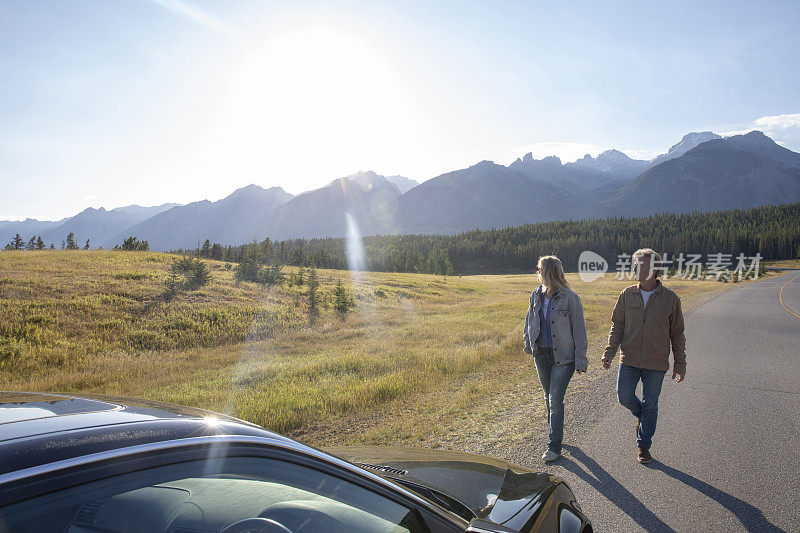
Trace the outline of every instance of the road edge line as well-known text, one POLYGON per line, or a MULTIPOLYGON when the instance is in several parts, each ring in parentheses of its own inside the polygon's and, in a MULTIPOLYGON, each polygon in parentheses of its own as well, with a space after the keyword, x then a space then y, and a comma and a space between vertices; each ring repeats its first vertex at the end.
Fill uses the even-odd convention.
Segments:
POLYGON ((783 303, 782 298, 782 293, 784 288, 790 283, 799 277, 800 277, 800 272, 795 277, 785 283, 781 288, 778 296, 779 302, 783 308, 796 317, 800 319, 800 316, 783 303))

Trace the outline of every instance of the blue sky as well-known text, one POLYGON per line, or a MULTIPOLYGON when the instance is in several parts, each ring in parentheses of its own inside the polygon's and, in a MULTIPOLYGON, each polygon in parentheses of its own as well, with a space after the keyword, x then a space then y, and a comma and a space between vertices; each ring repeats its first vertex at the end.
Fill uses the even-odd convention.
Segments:
POLYGON ((709 130, 722 133, 761 129, 792 150, 800 150, 800 2, 377 2, 275 2, 174 0, 52 1, 0 0, 0 212, 0 219, 21 218, 59 219, 89 207, 217 200, 243 185, 282 186, 292 194, 321 186, 339 177, 367 168, 386 175, 401 174, 421 181, 487 158, 506 165, 529 150, 539 158, 552 153, 568 160, 614 147, 645 159, 664 151, 689 131, 709 130))

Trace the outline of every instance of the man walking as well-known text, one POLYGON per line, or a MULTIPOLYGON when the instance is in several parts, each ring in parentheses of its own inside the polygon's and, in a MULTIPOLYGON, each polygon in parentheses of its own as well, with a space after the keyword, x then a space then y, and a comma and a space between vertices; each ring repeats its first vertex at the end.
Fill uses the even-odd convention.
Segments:
POLYGON ((686 372, 684 323, 680 298, 660 282, 654 263, 660 261, 660 256, 651 248, 637 250, 633 255, 633 265, 638 284, 627 287, 620 295, 613 311, 608 345, 602 358, 603 367, 609 369, 618 347, 622 352, 617 382, 618 401, 631 411, 637 419, 636 429, 639 463, 646 464, 653 460, 649 450, 656 427, 659 397, 664 377, 669 368, 669 355, 671 346, 674 361, 672 378, 677 382, 683 381, 686 372), (642 399, 636 396, 636 386, 641 379, 642 385, 642 399))

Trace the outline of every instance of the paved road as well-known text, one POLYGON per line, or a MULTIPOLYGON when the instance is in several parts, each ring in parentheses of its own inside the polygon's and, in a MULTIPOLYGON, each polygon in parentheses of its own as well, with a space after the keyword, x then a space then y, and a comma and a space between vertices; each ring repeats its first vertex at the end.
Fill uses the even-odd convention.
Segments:
MULTIPOLYGON (((616 402, 614 386, 616 372, 611 370, 593 386, 593 391, 567 404, 565 455, 546 470, 566 477, 598 531, 800 531, 800 319, 782 307, 777 298, 782 285, 799 275, 797 271, 748 284, 725 293, 687 313, 687 379, 681 384, 665 379, 659 406, 659 420, 652 451, 655 461, 647 467, 636 462, 635 418, 616 402), (577 429, 570 421, 588 419, 592 422, 577 429)), ((800 276, 783 289, 782 302, 800 316, 800 276)))

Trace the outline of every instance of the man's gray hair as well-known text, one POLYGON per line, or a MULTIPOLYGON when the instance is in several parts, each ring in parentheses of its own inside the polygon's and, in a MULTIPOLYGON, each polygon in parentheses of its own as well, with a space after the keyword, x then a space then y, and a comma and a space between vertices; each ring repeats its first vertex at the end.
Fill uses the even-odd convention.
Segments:
POLYGON ((654 277, 658 277, 660 271, 654 268, 654 264, 661 261, 661 257, 659 253, 650 248, 642 248, 637 250, 633 254, 632 259, 632 263, 634 263, 640 258, 646 256, 650 256, 651 260, 651 271, 654 277))

